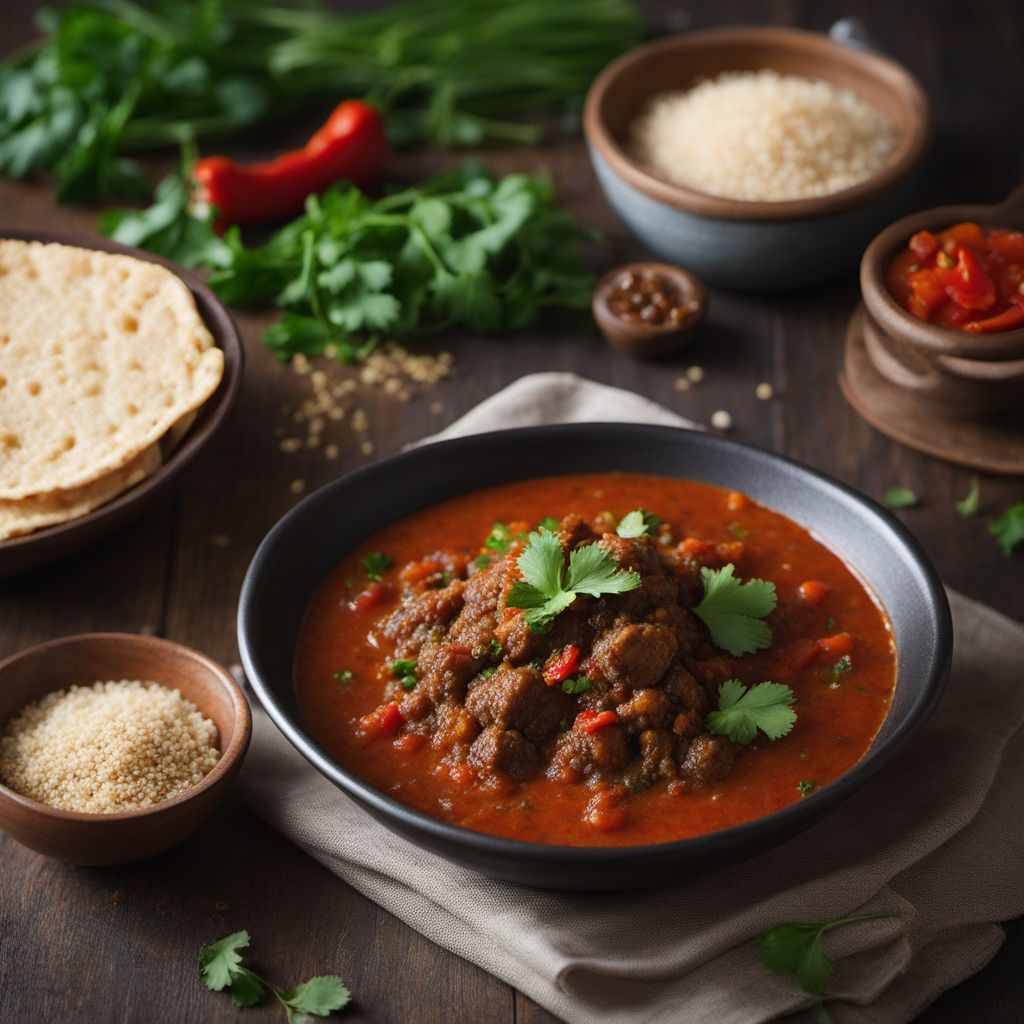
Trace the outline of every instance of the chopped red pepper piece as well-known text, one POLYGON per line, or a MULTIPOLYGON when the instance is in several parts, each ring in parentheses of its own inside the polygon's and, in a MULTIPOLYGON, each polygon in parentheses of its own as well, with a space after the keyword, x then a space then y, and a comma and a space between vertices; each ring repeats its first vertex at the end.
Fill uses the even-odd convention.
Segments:
POLYGON ((821 651, 829 656, 838 658, 850 655, 853 649, 853 641, 851 635, 845 632, 819 639, 817 644, 821 651))
POLYGON ((397 734, 405 723, 405 719, 397 703, 390 700, 359 719, 357 730, 361 738, 366 742, 397 734))
POLYGON ((576 669, 579 663, 581 655, 580 648, 574 645, 569 645, 560 652, 551 655, 547 661, 543 671, 544 679, 548 686, 553 686, 567 679, 576 669))
POLYGON ((813 607, 820 605, 825 598, 829 589, 828 585, 818 580, 812 580, 803 581, 798 588, 798 592, 801 599, 807 604, 813 607))
POLYGON ((384 582, 375 582, 368 585, 365 590, 356 595, 350 603, 350 608, 355 611, 367 611, 381 604, 391 593, 391 586, 384 582))
POLYGON ((783 671, 796 672, 808 666, 818 655, 821 649, 817 641, 809 638, 804 638, 794 642, 780 654, 779 663, 783 671))
POLYGON ((990 333, 1014 329, 1024 326, 1024 306, 1015 306, 988 319, 973 321, 964 324, 963 330, 973 333, 990 333))
POLYGON ((575 728, 582 732, 589 734, 595 732, 601 728, 617 722, 617 713, 612 710, 597 712, 588 709, 580 712, 575 719, 575 728))
POLYGON ((908 245, 909 249, 917 259, 924 261, 935 255, 939 247, 938 239, 931 232, 926 230, 922 230, 913 235, 908 245))
POLYGON ((960 246, 957 265, 946 280, 946 291, 958 305, 964 308, 974 310, 987 310, 995 303, 996 298, 994 282, 984 271, 972 250, 965 246, 960 246))

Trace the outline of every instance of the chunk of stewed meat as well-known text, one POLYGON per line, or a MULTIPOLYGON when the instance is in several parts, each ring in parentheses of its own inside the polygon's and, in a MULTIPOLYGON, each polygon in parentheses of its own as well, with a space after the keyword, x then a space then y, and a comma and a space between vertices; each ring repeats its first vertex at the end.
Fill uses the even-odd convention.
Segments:
POLYGON ((672 711, 669 700, 665 692, 659 689, 646 688, 634 692, 630 699, 617 707, 618 720, 624 729, 631 735, 638 735, 646 730, 664 727, 669 723, 672 711))
POLYGON ((542 756, 537 747, 518 731, 491 725, 481 732, 469 749, 467 762, 483 775, 491 775, 498 771, 520 781, 531 777, 539 768, 542 756))
POLYGON ((427 694, 435 705, 447 700, 463 700, 470 680, 475 676, 484 663, 484 657, 475 653, 468 645, 449 642, 428 642, 421 647, 417 661, 416 675, 418 679, 416 690, 427 694))
POLYGON ((514 667, 503 665, 490 678, 482 680, 473 687, 466 700, 466 707, 482 725, 516 729, 532 740, 542 740, 554 735, 563 719, 574 717, 575 699, 557 686, 548 686, 539 671, 528 666, 514 667))
POLYGON ((489 654, 498 619, 496 611, 503 584, 501 574, 493 572, 478 572, 466 583, 463 592, 463 606, 449 628, 447 639, 467 645, 480 655, 489 654))
POLYGON ((622 682, 634 690, 653 686, 664 674, 676 654, 678 644, 673 632, 665 627, 644 623, 634 623, 602 635, 594 645, 592 659, 597 671, 607 680, 613 683, 622 682))
POLYGON ((617 725, 609 725, 587 733, 574 728, 560 736, 551 760, 548 772, 549 776, 569 781, 577 780, 593 774, 614 774, 621 771, 630 760, 630 749, 626 735, 617 725))
POLYGON ((434 634, 443 634, 444 629, 462 609, 464 599, 463 594, 465 583, 457 579, 445 588, 424 591, 404 601, 385 621, 383 627, 384 636, 396 642, 396 653, 403 655, 414 652, 434 634))
POLYGON ((680 775, 695 788, 707 785, 728 775, 734 763, 734 745, 723 737, 702 733, 691 741, 680 767, 680 775))
POLYGON ((662 779, 672 780, 677 776, 676 747, 676 740, 672 733, 661 729, 648 729, 638 736, 639 757, 632 762, 627 769, 624 776, 626 783, 634 788, 642 788, 662 779))

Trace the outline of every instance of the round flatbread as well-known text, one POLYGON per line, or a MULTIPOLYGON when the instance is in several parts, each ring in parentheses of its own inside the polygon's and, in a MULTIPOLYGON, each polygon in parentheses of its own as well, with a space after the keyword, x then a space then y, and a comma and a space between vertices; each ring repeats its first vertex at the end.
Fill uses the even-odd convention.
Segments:
POLYGON ((152 445, 124 466, 82 487, 64 491, 55 491, 45 495, 13 500, 0 500, 0 540, 21 536, 80 517, 105 504, 152 474, 162 464, 160 445, 152 445))
POLYGON ((164 267, 126 256, 67 246, 0 239, 0 501, 78 489, 128 465, 213 393, 223 374, 223 353, 215 346, 184 283, 164 267))

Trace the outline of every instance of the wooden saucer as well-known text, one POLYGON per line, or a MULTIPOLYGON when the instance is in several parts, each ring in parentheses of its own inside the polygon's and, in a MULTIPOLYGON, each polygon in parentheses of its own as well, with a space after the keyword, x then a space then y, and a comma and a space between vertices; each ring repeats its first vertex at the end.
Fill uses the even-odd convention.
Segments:
POLYGON ((862 303, 850 319, 845 338, 843 365, 839 374, 839 382, 846 399, 861 416, 880 432, 909 447, 959 465, 995 474, 1024 476, 1024 411, 991 420, 953 419, 929 411, 879 374, 868 357, 863 336, 865 310, 862 303))

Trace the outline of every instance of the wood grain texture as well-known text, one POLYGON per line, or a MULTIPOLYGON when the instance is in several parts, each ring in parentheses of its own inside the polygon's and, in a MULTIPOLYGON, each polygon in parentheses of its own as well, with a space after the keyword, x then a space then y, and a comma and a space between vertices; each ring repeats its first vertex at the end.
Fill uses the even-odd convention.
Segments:
MULTIPOLYGON (((194 959, 199 945, 244 926, 252 932, 257 967, 283 983, 334 970, 347 979, 357 1000, 346 1020, 384 1024, 554 1024, 556 1019, 475 966, 445 953, 357 894, 230 800, 216 818, 179 849, 143 864, 111 869, 76 869, 43 859, 0 837, 0 1020, 95 1022, 278 1021, 276 1006, 240 1011, 200 987, 194 959)), ((836 373, 845 324, 859 297, 854 275, 834 284, 798 293, 766 296, 711 293, 712 313, 696 346, 667 364, 637 364, 610 350, 594 333, 539 331, 517 339, 443 338, 423 347, 454 352, 458 373, 432 391, 401 406, 370 390, 359 395, 377 458, 440 428, 485 396, 528 371, 565 369, 638 391, 700 421, 720 407, 732 413, 736 438, 787 453, 878 497, 893 484, 913 487, 923 504, 899 514, 926 547, 948 584, 1024 620, 1024 561, 1006 561, 984 532, 989 516, 1024 495, 1024 482, 983 476, 981 515, 967 522, 953 514, 953 503, 967 492, 972 475, 891 443, 859 419, 838 393, 836 373), (672 383, 691 362, 705 368, 705 382, 683 394, 672 383), (756 401, 753 388, 762 380, 775 384, 776 400, 756 401)), ((98 547, 25 578, 0 584, 0 656, 49 637, 90 629, 150 631, 190 644, 226 664, 235 660, 235 597, 248 560, 267 528, 297 500, 288 489, 295 479, 315 487, 366 461, 347 429, 336 431, 343 455, 330 463, 311 450, 287 457, 279 452, 273 430, 308 389, 307 381, 281 369, 257 341, 266 318, 241 317, 248 361, 243 392, 229 427, 200 455, 176 497, 98 547)), ((994 0, 973 12, 950 0, 915 0, 899 5, 872 0, 735 0, 725 5, 692 5, 692 24, 792 24, 824 31, 838 16, 861 16, 883 48, 905 62, 923 81, 937 110, 936 142, 916 205, 1001 199, 1021 174, 1018 125, 1024 117, 1024 16, 1017 0, 994 0)), ((644 255, 627 240, 601 198, 578 139, 536 149, 488 152, 484 162, 496 170, 549 168, 563 202, 610 236, 601 266, 644 255)), ((1017 922, 993 964, 931 1006, 917 1024, 1023 1024, 1024 1004, 1018 980, 1024 949, 1024 928, 1017 922)), ((0 184, 0 224, 90 231, 95 211, 54 208, 46 184, 0 184)), ((29 39, 32 0, 10 0, 0 8, 0 50, 29 39)), ((459 159, 448 154, 416 153, 392 161, 391 178, 409 182, 459 159)), ((678 28, 680 7, 669 0, 643 2, 653 25, 678 28)))

